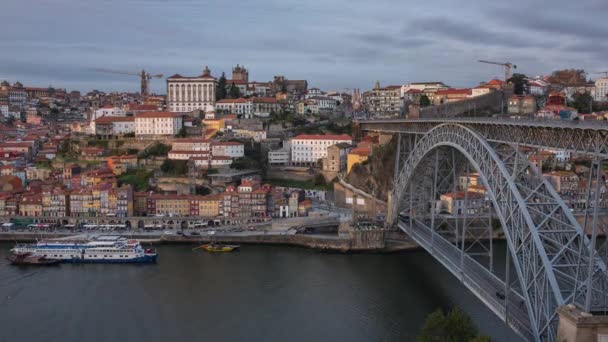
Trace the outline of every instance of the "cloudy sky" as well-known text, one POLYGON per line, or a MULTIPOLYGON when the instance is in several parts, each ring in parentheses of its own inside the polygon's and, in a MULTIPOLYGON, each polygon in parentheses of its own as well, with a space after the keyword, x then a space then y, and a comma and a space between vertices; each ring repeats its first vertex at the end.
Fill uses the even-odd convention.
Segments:
MULTIPOLYGON (((550 2, 538 0, 491 1, 481 0, 240 0, 0 0, 0 79, 17 80, 32 86, 54 86, 85 90, 139 90, 136 77, 100 73, 92 69, 101 68, 129 71, 147 70, 156 73, 198 75, 207 64, 216 76, 223 71, 229 72, 234 64, 243 64, 250 69, 250 80, 266 81, 279 74, 294 79, 307 79, 310 85, 326 89, 371 88, 376 79, 381 85, 440 80, 456 87, 471 86, 489 78, 504 75, 500 67, 477 63, 478 59, 514 62, 520 71, 530 75, 545 74, 559 68, 577 67, 586 69, 589 73, 608 70, 608 0, 554 0, 550 2)), ((164 92, 164 81, 154 80, 153 91, 164 92)))

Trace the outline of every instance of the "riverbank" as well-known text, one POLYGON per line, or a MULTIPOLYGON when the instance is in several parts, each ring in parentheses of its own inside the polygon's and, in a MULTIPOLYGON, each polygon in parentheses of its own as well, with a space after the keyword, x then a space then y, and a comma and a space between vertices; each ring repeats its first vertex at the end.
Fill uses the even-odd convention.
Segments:
MULTIPOLYGON (((419 249, 419 245, 405 239, 391 239, 385 242, 383 248, 368 247, 359 243, 354 239, 334 234, 296 234, 284 232, 238 232, 223 234, 205 235, 188 235, 184 236, 175 234, 168 235, 164 234, 142 233, 133 232, 119 234, 127 237, 140 240, 143 245, 174 244, 200 244, 215 241, 220 241, 224 243, 260 245, 268 245, 291 246, 306 248, 322 251, 339 252, 343 253, 358 252, 389 253, 419 249)), ((41 239, 60 239, 75 236, 74 234, 66 233, 42 232, 0 232, 0 241, 7 242, 34 242, 41 239)), ((76 235, 83 237, 95 235, 109 234, 102 232, 76 235)))

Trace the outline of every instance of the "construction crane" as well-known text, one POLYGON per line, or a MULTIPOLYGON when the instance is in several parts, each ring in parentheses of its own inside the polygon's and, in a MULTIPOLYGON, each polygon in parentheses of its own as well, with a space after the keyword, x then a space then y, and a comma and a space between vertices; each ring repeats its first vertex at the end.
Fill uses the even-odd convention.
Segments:
POLYGON ((505 82, 507 82, 511 77, 511 70, 512 66, 516 70, 517 66, 509 62, 502 63, 500 62, 487 61, 483 60, 479 60, 478 62, 483 63, 497 65, 503 66, 504 67, 505 75, 505 82))
POLYGON ((136 76, 140 77, 141 96, 146 97, 149 95, 150 87, 150 78, 162 78, 164 74, 159 74, 153 75, 143 70, 139 73, 126 72, 122 71, 118 71, 109 69, 98 68, 94 70, 101 72, 118 74, 136 76))
POLYGON ((601 72, 596 72, 596 74, 603 74, 605 78, 608 78, 608 71, 603 71, 601 72))

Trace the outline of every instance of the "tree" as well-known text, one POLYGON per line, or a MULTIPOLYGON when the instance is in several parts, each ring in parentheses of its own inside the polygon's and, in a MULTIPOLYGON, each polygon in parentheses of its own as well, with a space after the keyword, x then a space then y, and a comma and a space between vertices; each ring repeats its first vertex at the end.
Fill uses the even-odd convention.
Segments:
POLYGON ((240 89, 233 83, 232 83, 229 90, 229 98, 236 99, 241 97, 240 89))
POLYGON ((565 69, 559 70, 553 72, 549 78, 549 82, 553 84, 564 86, 564 87, 582 85, 586 83, 586 72, 582 69, 565 69))
POLYGON ((431 102, 428 96, 424 94, 420 97, 419 103, 421 107, 426 107, 431 105, 431 102))
POLYGON ((187 131, 185 127, 182 127, 179 132, 174 136, 178 137, 182 137, 182 138, 187 136, 187 131))
POLYGON ((216 100, 218 101, 226 98, 227 94, 226 89, 226 79, 224 71, 218 80, 216 95, 216 100))
POLYGON ((514 88, 514 94, 519 95, 523 95, 527 93, 528 93, 528 80, 526 75, 518 73, 516 73, 512 75, 512 76, 508 81, 508 82, 513 84, 514 88))
POLYGON ((587 92, 576 92, 573 96, 573 101, 569 102, 571 106, 577 109, 578 112, 582 114, 588 114, 592 112, 594 104, 593 103, 593 97, 587 92))
POLYGON ((460 309, 456 308, 445 315, 443 311, 439 309, 427 316, 425 324, 417 338, 417 342, 473 342, 490 341, 488 337, 478 335, 478 331, 469 316, 460 309))

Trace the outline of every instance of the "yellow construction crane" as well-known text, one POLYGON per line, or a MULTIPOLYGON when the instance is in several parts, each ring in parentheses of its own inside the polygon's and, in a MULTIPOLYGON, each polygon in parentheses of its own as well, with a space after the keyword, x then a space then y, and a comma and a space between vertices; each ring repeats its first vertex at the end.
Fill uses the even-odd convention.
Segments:
POLYGON ((516 69, 517 69, 517 66, 509 62, 505 62, 505 63, 482 60, 477 61, 483 63, 497 65, 503 66, 504 67, 505 77, 505 82, 507 82, 511 77, 511 68, 516 69))
POLYGON ((141 95, 145 97, 149 96, 150 86, 150 78, 162 78, 163 74, 152 75, 144 70, 138 73, 119 71, 108 69, 98 68, 94 70, 101 72, 118 74, 136 76, 140 77, 141 95))

